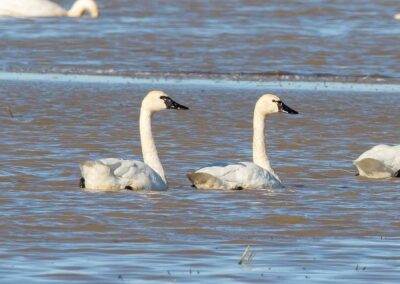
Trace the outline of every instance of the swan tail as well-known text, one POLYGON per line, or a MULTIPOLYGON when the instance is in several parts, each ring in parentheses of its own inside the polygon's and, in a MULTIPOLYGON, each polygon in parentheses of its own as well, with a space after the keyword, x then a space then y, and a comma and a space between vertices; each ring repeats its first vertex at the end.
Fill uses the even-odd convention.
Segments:
POLYGON ((81 172, 81 177, 80 184, 81 188, 93 189, 106 190, 116 190, 120 189, 120 185, 115 178, 109 167, 100 161, 87 161, 80 164, 81 172))
POLYGON ((102 163, 98 161, 86 161, 80 164, 81 174, 84 179, 85 179, 92 174, 96 172, 99 172, 99 174, 108 174, 109 172, 109 168, 102 163))
POLYGON ((193 187, 197 188, 195 184, 195 176, 194 178, 195 173, 191 172, 188 172, 186 175, 188 179, 189 179, 192 184, 192 188, 193 187))
POLYGON ((223 189, 224 187, 223 182, 219 179, 211 175, 211 174, 199 172, 189 172, 188 174, 187 172, 187 177, 192 183, 195 188, 202 189, 223 189))
POLYGON ((385 164, 375 159, 371 158, 367 158, 359 160, 358 160, 354 162, 354 163, 357 168, 359 172, 359 175, 362 176, 370 178, 386 178, 391 176, 391 172, 385 165, 385 164))

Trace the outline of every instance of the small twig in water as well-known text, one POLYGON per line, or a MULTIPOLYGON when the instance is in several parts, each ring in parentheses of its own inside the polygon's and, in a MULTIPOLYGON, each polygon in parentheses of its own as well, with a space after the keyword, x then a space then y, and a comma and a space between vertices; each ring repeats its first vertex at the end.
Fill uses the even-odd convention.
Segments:
POLYGON ((9 116, 12 118, 14 118, 14 115, 10 107, 11 106, 7 106, 7 109, 9 113, 9 116))
POLYGON ((250 245, 248 245, 244 251, 238 263, 240 265, 242 264, 250 248, 250 245))

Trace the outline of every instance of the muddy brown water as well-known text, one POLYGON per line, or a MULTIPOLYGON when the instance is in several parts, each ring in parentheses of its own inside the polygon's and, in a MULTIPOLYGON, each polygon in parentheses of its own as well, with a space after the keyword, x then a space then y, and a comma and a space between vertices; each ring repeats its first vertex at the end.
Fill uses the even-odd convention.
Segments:
MULTIPOLYGON (((79 19, 52 18, 26 19, 0 18, 0 69, 6 71, 54 72, 117 74, 134 74, 142 72, 223 73, 262 73, 267 74, 279 71, 311 76, 326 74, 333 76, 360 76, 399 77, 399 49, 400 21, 394 20, 393 16, 400 11, 398 0, 372 1, 315 0, 311 1, 287 0, 264 1, 260 0, 222 0, 218 1, 202 0, 185 1, 145 0, 98 0, 101 16, 96 19, 85 18, 79 19)), ((54 0, 67 9, 75 0, 54 0)))
POLYGON ((4 283, 23 281, 34 283, 75 281, 82 283, 192 282, 197 283, 206 281, 263 283, 268 282, 320 282, 364 283, 369 280, 384 283, 397 282, 400 271, 398 251, 399 234, 398 203, 399 179, 369 180, 355 177, 352 162, 361 152, 378 143, 398 143, 397 121, 391 117, 398 109, 395 92, 371 92, 270 89, 301 114, 296 116, 278 114, 268 118, 266 133, 269 153, 276 171, 284 181, 286 189, 272 191, 241 191, 231 192, 199 191, 192 188, 184 175, 188 171, 215 161, 249 161, 251 157, 251 117, 255 101, 263 92, 260 88, 219 83, 198 85, 179 82, 165 83, 149 80, 148 84, 88 83, 71 81, 55 83, 51 81, 1 81, 2 104, 0 122, 1 133, 0 156, 2 163, 0 174, 1 232, 0 240, 1 278, 4 283), (130 192, 94 194, 85 192, 78 188, 80 161, 104 157, 141 158, 138 127, 139 104, 145 93, 154 88, 164 89, 177 101, 190 107, 189 111, 166 111, 155 115, 153 123, 156 142, 171 187, 167 192, 130 192), (247 244, 255 255, 250 264, 237 264, 247 244))
MULTIPOLYGON (((398 118, 400 22, 392 18, 400 9, 397 0, 373 1, 317 0, 313 1, 203 0, 188 1, 98 0, 102 17, 77 19, 55 18, 33 19, 0 18, 0 283, 202 283, 207 282, 230 283, 398 283, 400 278, 399 236, 399 201, 400 179, 368 180, 356 177, 352 160, 374 144, 399 144, 398 118), (108 157, 141 159, 138 124, 140 101, 148 91, 156 88, 166 91, 177 101, 190 107, 190 111, 157 113, 153 122, 155 139, 170 185, 167 192, 129 192, 92 194, 79 189, 79 161, 108 157), (251 161, 252 113, 255 101, 264 92, 275 92, 288 105, 301 113, 295 116, 281 114, 268 117, 266 135, 271 163, 287 187, 283 190, 223 192, 194 190, 185 176, 185 172, 219 161, 251 161), (253 258, 237 264, 248 245, 253 258), (66 76, 58 74, 80 74, 84 76, 66 76)), ((74 0, 55 1, 68 8, 74 0)))

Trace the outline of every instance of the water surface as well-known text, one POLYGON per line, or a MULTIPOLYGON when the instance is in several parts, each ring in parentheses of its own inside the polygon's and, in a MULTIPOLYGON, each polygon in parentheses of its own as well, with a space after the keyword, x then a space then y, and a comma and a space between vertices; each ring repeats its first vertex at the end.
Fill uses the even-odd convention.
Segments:
MULTIPOLYGON (((275 74, 298 74, 303 77, 316 76, 363 78, 399 78, 399 48, 400 22, 393 19, 394 14, 400 13, 399 3, 395 0, 375 1, 371 0, 363 1, 321 0, 305 1, 291 0, 285 1, 237 0, 153 1, 139 0, 133 1, 123 0, 99 1, 101 17, 94 19, 87 18, 77 19, 54 18, 26 19, 0 18, 0 66, 3 71, 120 74, 133 75, 144 72, 158 73, 233 74, 256 74, 268 76, 275 74)), ((66 7, 72 6, 73 0, 55 1, 66 7)))
POLYGON ((1 81, 2 108, 0 117, 1 141, 0 201, 2 208, 0 248, 0 273, 4 283, 26 281, 31 283, 62 282, 74 280, 80 283, 190 282, 197 283, 207 281, 264 283, 269 281, 289 283, 304 281, 319 283, 364 283, 368 281, 395 283, 400 275, 398 251, 399 247, 398 194, 400 184, 398 179, 370 180, 355 177, 352 162, 361 152, 378 143, 398 143, 397 123, 389 114, 397 112, 396 93, 293 90, 277 87, 269 90, 279 94, 286 104, 301 112, 298 116, 278 114, 267 119, 267 143, 273 166, 286 185, 285 190, 228 192, 198 191, 192 188, 184 175, 187 171, 218 161, 249 161, 251 157, 251 117, 254 104, 261 92, 256 83, 254 89, 216 85, 145 83, 135 84, 28 81, 1 81), (79 190, 79 161, 106 157, 140 158, 138 120, 140 100, 152 88, 162 88, 180 103, 190 106, 191 111, 166 111, 155 115, 153 124, 157 144, 170 184, 170 190, 162 193, 132 192, 93 194, 79 190), (250 264, 237 265, 247 244, 255 255, 250 264))
MULTIPOLYGON (((0 207, 0 278, 2 283, 62 283, 73 281, 80 283, 209 283, 300 283, 397 283, 400 278, 398 193, 400 186, 399 179, 369 180, 356 177, 352 160, 376 143, 398 144, 399 45, 400 21, 393 20, 393 15, 400 12, 398 1, 343 1, 339 0, 287 1, 230 0, 156 1, 98 0, 102 16, 96 19, 45 18, 41 19, 0 18, 0 207), (157 113, 154 117, 153 126, 156 142, 170 185, 170 191, 158 193, 147 192, 89 193, 79 189, 79 163, 88 159, 115 157, 141 159, 138 125, 139 108, 142 97, 151 89, 163 89, 179 102, 190 107, 190 111, 157 113), (257 98, 265 92, 278 93, 286 104, 300 112, 297 116, 278 114, 268 118, 266 134, 269 154, 274 168, 286 185, 285 190, 228 192, 196 191, 185 177, 185 172, 219 161, 247 161, 251 160, 252 112, 257 98), (247 245, 255 257, 249 263, 237 264, 247 245)), ((68 8, 73 0, 57 1, 68 8)))

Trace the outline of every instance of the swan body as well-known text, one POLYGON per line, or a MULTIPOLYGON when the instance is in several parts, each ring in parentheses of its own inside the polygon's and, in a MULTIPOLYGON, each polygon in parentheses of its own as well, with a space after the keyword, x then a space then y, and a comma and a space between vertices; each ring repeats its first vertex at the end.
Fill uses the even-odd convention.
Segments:
POLYGON ((271 114, 281 112, 293 114, 298 113, 284 104, 277 95, 267 94, 260 97, 256 104, 254 111, 253 124, 253 162, 244 162, 233 164, 216 164, 188 173, 187 176, 192 183, 196 188, 203 189, 236 190, 242 190, 279 188, 283 187, 282 183, 278 175, 274 172, 268 159, 265 147, 265 137, 264 132, 265 124, 265 117, 271 114))
POLYGON ((48 0, 0 0, 0 16, 19 17, 79 17, 83 16, 86 12, 90 14, 91 17, 98 17, 99 13, 98 6, 94 0, 77 0, 73 5, 70 10, 66 10, 57 4, 48 0))
POLYGON ((93 190, 102 191, 117 191, 125 189, 134 190, 166 190, 168 185, 161 162, 160 162, 151 131, 151 118, 153 113, 167 109, 188 109, 188 108, 173 101, 168 95, 161 91, 152 91, 143 99, 140 114, 140 135, 144 162, 133 160, 127 160, 115 158, 110 158, 84 162, 80 164, 81 172, 81 187, 93 190))
POLYGON ((400 12, 398 15, 397 13, 394 17, 394 19, 399 20, 400 20, 400 12))
POLYGON ((123 189, 142 190, 146 189, 157 190, 167 190, 167 183, 163 180, 159 174, 146 164, 140 161, 118 159, 116 158, 108 158, 94 161, 87 161, 81 164, 81 170, 84 181, 85 187, 89 189, 113 191, 118 191, 123 189))
POLYGON ((237 164, 215 165, 211 165, 201 169, 193 173, 189 173, 188 177, 196 187, 208 189, 232 190, 253 189, 257 189, 278 188, 282 187, 281 181, 277 175, 272 172, 270 172, 255 164, 250 162, 242 162, 237 164))
POLYGON ((354 162, 360 176, 371 178, 381 178, 396 177, 400 177, 400 145, 394 146, 390 146, 381 144, 373 147, 359 156, 354 162))

